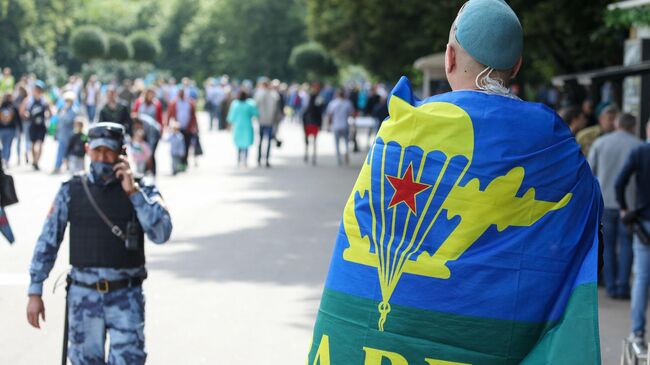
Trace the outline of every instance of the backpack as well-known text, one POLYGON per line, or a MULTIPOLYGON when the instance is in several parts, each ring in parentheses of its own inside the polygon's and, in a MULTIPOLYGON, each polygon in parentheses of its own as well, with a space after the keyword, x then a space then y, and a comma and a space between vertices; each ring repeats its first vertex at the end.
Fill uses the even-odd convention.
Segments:
POLYGON ((0 124, 4 126, 8 126, 12 123, 14 119, 15 113, 14 107, 11 105, 6 105, 0 109, 0 124))

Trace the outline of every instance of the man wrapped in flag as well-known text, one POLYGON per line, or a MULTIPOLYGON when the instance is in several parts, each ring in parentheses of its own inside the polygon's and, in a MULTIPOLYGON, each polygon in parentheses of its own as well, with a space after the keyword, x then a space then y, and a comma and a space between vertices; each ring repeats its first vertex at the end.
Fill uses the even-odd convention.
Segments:
POLYGON ((402 78, 394 89, 388 102, 390 115, 381 128, 346 205, 318 315, 307 365, 379 365, 600 364, 596 287, 598 252, 598 230, 602 207, 600 189, 569 130, 553 110, 539 104, 525 102, 510 94, 507 87, 519 70, 522 62, 523 32, 517 16, 503 0, 469 0, 460 11, 452 27, 446 53, 446 74, 453 91, 421 101, 415 98, 408 80, 402 78))

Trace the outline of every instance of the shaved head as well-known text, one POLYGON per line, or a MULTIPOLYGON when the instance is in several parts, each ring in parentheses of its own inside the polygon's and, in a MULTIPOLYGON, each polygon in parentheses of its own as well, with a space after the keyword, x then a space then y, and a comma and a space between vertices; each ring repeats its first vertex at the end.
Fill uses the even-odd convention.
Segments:
POLYGON ((470 56, 462 47, 457 41, 455 35, 453 27, 451 28, 450 34, 448 43, 453 46, 456 52, 456 61, 460 69, 465 73, 477 75, 487 67, 481 64, 470 56))

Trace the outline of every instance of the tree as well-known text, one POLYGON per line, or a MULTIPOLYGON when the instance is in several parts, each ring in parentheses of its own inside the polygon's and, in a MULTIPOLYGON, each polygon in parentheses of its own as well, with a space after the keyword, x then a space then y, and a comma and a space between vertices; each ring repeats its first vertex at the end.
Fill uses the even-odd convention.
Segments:
MULTIPOLYGON (((35 61, 46 58, 51 58, 54 63, 62 67, 62 70, 49 71, 60 74, 68 70, 73 71, 79 69, 82 61, 74 57, 70 43, 70 37, 75 27, 81 25, 75 15, 77 8, 82 0, 33 0, 36 8, 36 20, 31 29, 35 39, 35 43, 34 50, 25 48, 25 52, 31 54, 28 57, 26 53, 27 60, 31 59, 35 61)), ((32 66, 38 69, 44 64, 49 64, 48 62, 42 63, 32 66)), ((25 67, 33 67, 26 64, 25 67)))
POLYGON ((108 59, 119 60, 126 60, 132 57, 133 51, 130 43, 125 40, 122 36, 115 34, 108 34, 108 51, 106 55, 108 59))
POLYGON ((31 29, 34 37, 34 47, 37 48, 50 55, 54 55, 57 49, 69 41, 70 31, 75 24, 75 18, 69 15, 73 12, 75 4, 78 0, 33 0, 34 6, 39 11, 35 11, 36 19, 31 29))
MULTIPOLYGON (((179 76, 191 71, 191 67, 188 63, 193 61, 187 59, 181 49, 181 39, 187 28, 193 21, 199 10, 200 2, 196 1, 192 1, 176 0, 173 4, 169 15, 163 23, 164 25, 160 32, 159 39, 162 51, 162 53, 157 63, 157 66, 171 70, 179 76)), ((209 28, 203 31, 210 32, 209 28)))
MULTIPOLYGON (((348 1, 332 0, 307 0, 307 23, 310 36, 322 44, 339 59, 362 65, 371 72, 385 79, 395 80, 402 74, 412 73, 412 64, 417 58, 431 53, 443 51, 448 40, 449 30, 458 10, 465 0, 441 0, 434 3, 417 0, 402 0, 399 6, 384 0, 348 1)), ((540 82, 555 74, 572 72, 619 63, 621 59, 623 34, 606 30, 602 17, 610 0, 596 0, 588 2, 569 2, 562 0, 511 0, 509 2, 522 21, 525 35, 525 46, 523 76, 526 80, 540 82)))
POLYGON ((623 9, 617 8, 607 12, 605 19, 608 27, 616 29, 620 27, 627 28, 640 25, 650 25, 650 8, 647 6, 640 6, 638 7, 623 9))
POLYGON ((255 78, 261 75, 285 79, 291 78, 294 73, 287 61, 294 46, 305 41, 305 25, 304 18, 305 10, 301 0, 225 0, 218 2, 211 2, 208 9, 201 11, 195 22, 187 28, 182 41, 182 49, 187 61, 195 60, 195 76, 202 76, 225 73, 238 78, 255 78))
POLYGON ((74 8, 71 14, 66 14, 66 16, 72 16, 76 25, 94 25, 108 32, 120 34, 129 34, 137 30, 143 30, 149 27, 149 23, 140 24, 138 14, 141 9, 148 6, 152 2, 158 3, 159 9, 164 8, 164 2, 153 0, 113 0, 109 1, 103 0, 65 0, 74 4, 74 8))
POLYGON ((72 36, 80 26, 94 26, 106 32, 123 35, 132 33, 139 30, 147 31, 156 39, 161 22, 165 18, 160 14, 168 14, 171 7, 170 2, 161 2, 157 0, 114 0, 110 1, 100 0, 0 0, 0 65, 11 67, 16 75, 30 70, 42 70, 45 66, 60 65, 68 72, 80 72, 87 58, 77 58, 72 48, 72 36))
POLYGON ((65 81, 67 77, 65 68, 57 65, 54 59, 42 49, 39 48, 33 51, 27 52, 20 57, 21 64, 24 68, 19 71, 22 72, 34 73, 38 79, 44 80, 49 84, 59 84, 65 81))
POLYGON ((338 69, 337 66, 332 58, 328 53, 323 46, 315 42, 307 42, 294 47, 289 58, 289 63, 294 69, 307 75, 311 78, 320 78, 335 75, 338 69))
POLYGON ((607 6, 615 0, 595 0, 587 2, 568 2, 560 0, 531 1, 521 0, 512 0, 511 4, 521 19, 525 35, 523 77, 533 82, 542 82, 557 74, 571 73, 614 65, 622 63, 623 46, 627 33, 624 29, 612 30, 608 29, 605 22, 607 6))
MULTIPOLYGON (((33 0, 40 2, 63 2, 66 6, 54 13, 47 7, 43 10, 53 19, 65 19, 70 23, 69 30, 61 35, 55 50, 57 61, 64 65, 71 72, 78 72, 83 70, 83 64, 74 58, 69 58, 66 50, 71 30, 82 25, 93 25, 102 29, 107 33, 117 34, 125 36, 136 31, 148 31, 157 39, 157 33, 154 29, 160 20, 160 14, 166 12, 168 8, 167 2, 161 2, 157 0, 113 0, 109 1, 101 0, 33 0), (153 16, 151 10, 155 6, 158 16, 153 16)), ((46 18, 42 26, 43 32, 51 32, 52 22, 46 18)))
POLYGON ((106 37, 102 30, 94 26, 83 26, 76 29, 72 34, 70 40, 72 51, 75 57, 81 60, 91 60, 97 58, 101 58, 106 55, 108 48, 108 42, 106 37))
POLYGON ((133 49, 133 59, 137 61, 146 62, 153 62, 156 58, 159 53, 159 46, 155 39, 147 33, 143 31, 137 31, 132 34, 129 38, 129 40, 133 49))
POLYGON ((29 31, 35 20, 35 10, 32 2, 28 0, 17 0, 13 1, 0 1, 0 41, 0 65, 9 66, 17 72, 23 72, 24 68, 19 59, 19 57, 24 51, 31 41, 31 35, 29 31))
POLYGON ((322 44, 339 59, 354 64, 359 64, 380 77, 393 80, 401 75, 410 73, 415 59, 442 49, 447 41, 448 31, 456 9, 455 1, 438 1, 434 3, 415 0, 403 0, 398 7, 391 2, 381 0, 353 1, 323 0, 307 0, 307 23, 310 37, 322 44))

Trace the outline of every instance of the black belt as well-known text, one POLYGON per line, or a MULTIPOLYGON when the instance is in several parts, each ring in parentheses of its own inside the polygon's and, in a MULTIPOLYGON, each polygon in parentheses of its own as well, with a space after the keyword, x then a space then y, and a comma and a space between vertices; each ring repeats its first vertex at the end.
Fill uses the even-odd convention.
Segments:
POLYGON ((112 281, 108 281, 104 279, 98 281, 92 284, 88 284, 75 280, 69 277, 65 281, 70 285, 72 285, 96 290, 103 294, 117 290, 126 288, 135 287, 141 286, 143 282, 144 278, 132 278, 120 280, 112 281))

